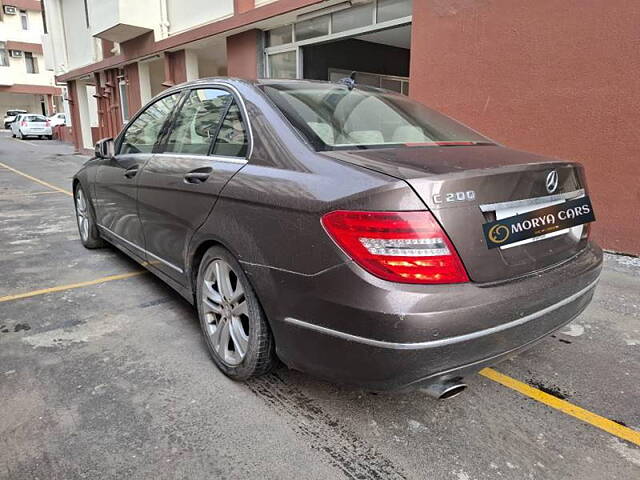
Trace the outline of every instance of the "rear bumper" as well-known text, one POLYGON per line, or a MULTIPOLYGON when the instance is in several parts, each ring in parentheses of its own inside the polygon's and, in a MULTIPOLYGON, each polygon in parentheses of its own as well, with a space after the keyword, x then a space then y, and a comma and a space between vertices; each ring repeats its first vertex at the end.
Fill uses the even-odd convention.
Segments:
POLYGON ((52 130, 49 126, 49 128, 44 128, 39 130, 31 128, 27 128, 21 127, 21 131, 23 135, 28 136, 43 136, 52 135, 52 130))
POLYGON ((307 276, 251 265, 245 267, 260 297, 274 332, 278 354, 287 365, 333 381, 352 384, 375 390, 398 389, 422 383, 427 384, 437 379, 458 377, 478 370, 526 348, 568 323, 583 311, 591 301, 601 268, 602 254, 597 246, 590 244, 579 255, 559 266, 537 275, 498 285, 484 286, 472 284, 420 286, 395 284, 372 277, 353 264, 342 265, 313 276, 307 276))

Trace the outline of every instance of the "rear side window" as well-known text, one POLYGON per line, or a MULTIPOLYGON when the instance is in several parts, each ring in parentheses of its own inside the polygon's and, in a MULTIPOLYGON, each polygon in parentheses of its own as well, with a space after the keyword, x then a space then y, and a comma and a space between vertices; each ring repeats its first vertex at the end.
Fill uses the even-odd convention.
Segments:
POLYGON ((227 113, 224 119, 215 143, 212 154, 216 155, 234 157, 246 157, 248 148, 248 140, 244 123, 238 105, 234 101, 229 108, 227 113))
POLYGON ((219 89, 199 89, 191 91, 180 111, 175 118, 172 130, 168 138, 164 151, 170 153, 178 153, 194 155, 207 155, 233 99, 232 93, 219 89))
POLYGON ((160 99, 151 105, 129 125, 123 137, 120 148, 119 154, 151 153, 164 125, 176 104, 179 97, 180 93, 176 93, 160 99))

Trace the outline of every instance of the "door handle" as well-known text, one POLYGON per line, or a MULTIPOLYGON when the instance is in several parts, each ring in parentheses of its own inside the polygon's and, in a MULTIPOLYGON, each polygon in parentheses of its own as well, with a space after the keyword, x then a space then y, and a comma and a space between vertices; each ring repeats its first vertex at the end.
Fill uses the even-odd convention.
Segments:
POLYGON ((130 179, 131 178, 132 178, 137 174, 139 170, 139 166, 135 166, 126 170, 124 174, 125 177, 130 179))
POLYGON ((184 178, 187 183, 198 184, 205 182, 208 179, 212 172, 212 168, 206 167, 191 171, 185 174, 184 178))

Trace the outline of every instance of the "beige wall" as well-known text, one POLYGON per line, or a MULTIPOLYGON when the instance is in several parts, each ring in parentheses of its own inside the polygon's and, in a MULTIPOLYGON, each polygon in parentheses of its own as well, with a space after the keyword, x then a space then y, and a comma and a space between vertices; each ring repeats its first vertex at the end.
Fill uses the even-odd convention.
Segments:
POLYGON ((91 35, 89 30, 86 25, 84 5, 84 0, 52 0, 59 3, 64 31, 64 36, 67 56, 66 61, 66 70, 69 70, 90 64, 100 60, 97 47, 97 42, 91 35))
POLYGON ((167 0, 168 10, 169 32, 171 34, 189 29, 198 25, 215 21, 233 15, 233 0, 167 0))
POLYGON ((26 110, 31 113, 41 114, 42 113, 40 101, 41 95, 6 93, 0 93, 0 114, 3 118, 7 110, 12 109, 21 109, 26 110))

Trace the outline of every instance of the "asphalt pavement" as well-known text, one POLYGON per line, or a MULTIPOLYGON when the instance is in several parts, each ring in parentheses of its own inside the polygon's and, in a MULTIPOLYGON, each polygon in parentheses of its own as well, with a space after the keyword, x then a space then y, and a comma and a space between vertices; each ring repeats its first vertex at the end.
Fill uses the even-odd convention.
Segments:
POLYGON ((396 479, 597 479, 638 480, 640 476, 640 259, 608 254, 593 304, 569 326, 526 352, 467 380, 469 387, 462 395, 447 401, 435 401, 423 393, 377 394, 331 384, 283 367, 265 377, 242 384, 229 380, 214 367, 205 348, 194 309, 159 280, 112 247, 91 252, 80 245, 70 196, 71 178, 87 158, 72 154, 72 148, 57 141, 12 139, 6 133, 0 134, 0 469, 1 479, 396 479))

